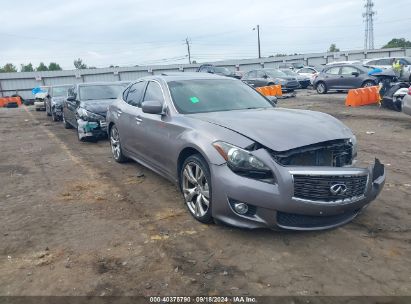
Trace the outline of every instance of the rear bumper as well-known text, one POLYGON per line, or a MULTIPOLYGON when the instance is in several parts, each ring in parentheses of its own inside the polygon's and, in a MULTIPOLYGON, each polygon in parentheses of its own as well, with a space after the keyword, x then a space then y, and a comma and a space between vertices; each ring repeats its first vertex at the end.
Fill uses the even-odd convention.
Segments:
MULTIPOLYGON (((246 228, 265 228, 293 230, 317 230, 328 229, 340 226, 351 221, 376 198, 381 191, 385 182, 385 168, 376 160, 375 164, 367 168, 295 167, 282 167, 273 161, 269 164, 277 179, 277 184, 270 184, 236 175, 225 165, 211 167, 213 194, 213 217, 221 221, 231 225, 246 228), (367 182, 362 195, 338 201, 312 201, 305 199, 296 198, 294 194, 294 181, 293 176, 297 174, 304 174, 310 176, 318 175, 336 177, 367 176, 367 182), (240 215, 233 210, 233 202, 239 202, 246 203, 253 212, 248 215, 240 215)), ((268 166, 269 157, 263 160, 268 166)), ((263 155, 257 156, 263 158, 263 155)))

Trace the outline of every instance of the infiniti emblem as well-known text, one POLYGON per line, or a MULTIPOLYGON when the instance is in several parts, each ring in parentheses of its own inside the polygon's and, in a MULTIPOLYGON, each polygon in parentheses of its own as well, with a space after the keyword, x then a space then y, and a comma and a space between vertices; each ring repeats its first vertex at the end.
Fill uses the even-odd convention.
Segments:
POLYGON ((330 189, 331 194, 336 195, 344 195, 347 191, 347 186, 345 184, 339 183, 331 186, 330 189))

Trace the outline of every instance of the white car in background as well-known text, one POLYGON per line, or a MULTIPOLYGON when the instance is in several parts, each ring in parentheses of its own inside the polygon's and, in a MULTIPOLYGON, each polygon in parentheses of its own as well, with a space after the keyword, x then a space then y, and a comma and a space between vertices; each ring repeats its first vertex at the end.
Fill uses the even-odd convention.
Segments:
POLYGON ((387 57, 383 58, 376 58, 363 60, 363 65, 369 66, 371 67, 384 69, 388 69, 392 68, 392 64, 394 59, 401 60, 399 61, 403 64, 404 68, 402 75, 400 78, 400 80, 411 82, 411 57, 387 57))
POLYGON ((360 64, 363 62, 359 60, 355 60, 353 61, 336 61, 325 64, 328 66, 333 65, 347 64, 348 65, 356 64, 360 64))
POLYGON ((302 76, 308 77, 310 80, 311 85, 312 85, 315 79, 319 73, 320 71, 319 69, 312 67, 304 67, 295 71, 296 73, 302 76))
POLYGON ((46 103, 45 101, 48 95, 48 92, 50 87, 46 86, 42 86, 40 87, 41 91, 35 94, 35 99, 34 104, 36 112, 37 111, 45 111, 46 109, 46 103))

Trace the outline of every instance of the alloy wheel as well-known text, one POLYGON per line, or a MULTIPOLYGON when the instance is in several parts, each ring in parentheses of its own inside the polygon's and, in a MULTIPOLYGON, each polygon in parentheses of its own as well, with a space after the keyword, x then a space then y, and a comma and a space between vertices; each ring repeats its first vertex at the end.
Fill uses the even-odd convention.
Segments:
POLYGON ((197 164, 193 162, 188 162, 183 170, 182 181, 182 188, 185 201, 191 213, 197 218, 202 218, 207 212, 210 206, 210 199, 209 184, 202 168, 197 164))
POLYGON ((118 128, 114 127, 111 129, 110 136, 110 143, 113 156, 115 160, 119 160, 121 155, 121 148, 118 130, 116 129, 118 128))
POLYGON ((317 92, 321 94, 323 94, 325 91, 325 85, 323 83, 319 83, 317 86, 317 92))

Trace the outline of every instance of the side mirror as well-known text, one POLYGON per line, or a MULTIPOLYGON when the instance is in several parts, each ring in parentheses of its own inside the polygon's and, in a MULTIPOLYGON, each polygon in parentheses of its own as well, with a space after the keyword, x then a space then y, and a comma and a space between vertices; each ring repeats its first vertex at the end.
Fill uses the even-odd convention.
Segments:
POLYGON ((352 72, 351 74, 356 77, 360 76, 359 75, 359 72, 352 72))
POLYGON ((67 101, 73 102, 76 101, 76 96, 75 95, 71 95, 67 97, 67 101))
POLYGON ((269 77, 266 75, 264 75, 263 78, 266 79, 269 77))
POLYGON ((215 73, 211 70, 208 70, 207 73, 213 74, 215 73))
POLYGON ((159 101, 154 100, 152 101, 144 101, 142 105, 142 110, 144 113, 153 114, 163 114, 163 104, 159 101))

